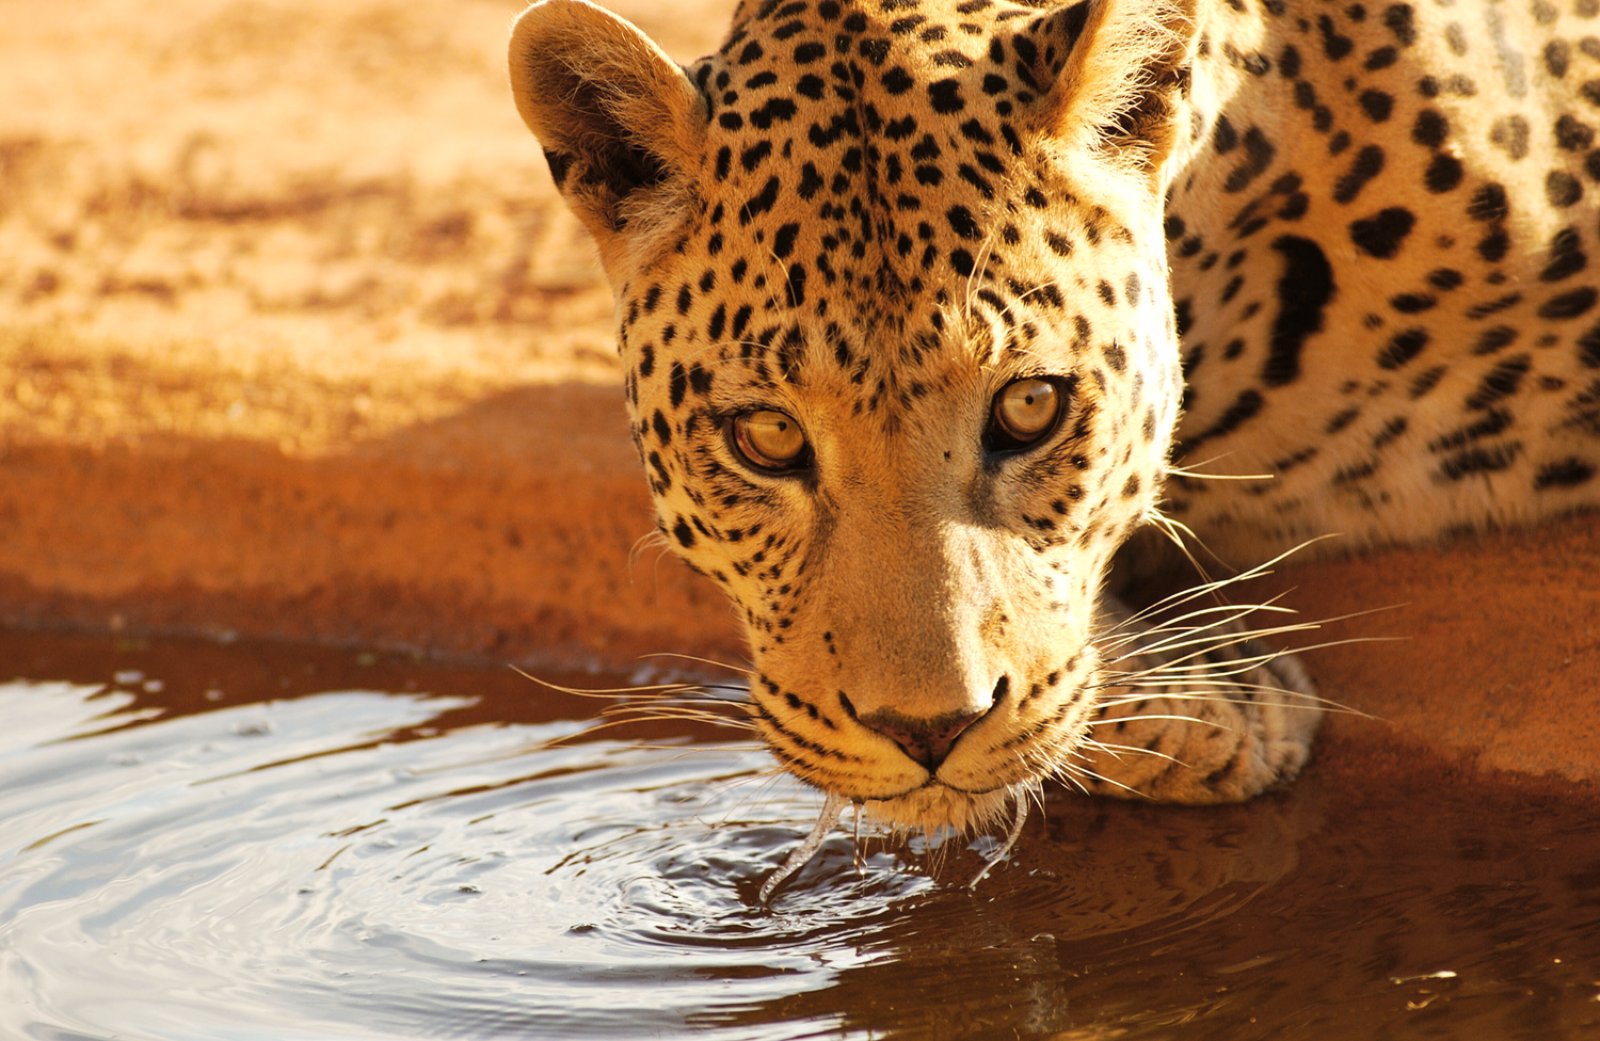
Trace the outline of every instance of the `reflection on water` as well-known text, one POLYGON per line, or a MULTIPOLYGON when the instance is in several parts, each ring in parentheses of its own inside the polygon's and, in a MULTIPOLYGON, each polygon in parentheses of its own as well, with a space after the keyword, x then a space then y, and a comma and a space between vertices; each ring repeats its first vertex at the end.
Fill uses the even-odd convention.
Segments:
POLYGON ((0 1038, 172 1040, 229 1039, 692 1037, 1103 1038, 1579 1037, 1600 1023, 1600 799, 1593 790, 1467 783, 1426 762, 1395 770, 1401 785, 1344 773, 1329 755, 1298 790, 1244 807, 1199 812, 1056 797, 1013 857, 973 894, 963 888, 984 847, 919 854, 867 844, 862 865, 843 833, 765 910, 753 893, 814 818, 821 799, 774 773, 765 754, 674 725, 639 741, 547 742, 580 731, 592 704, 542 692, 506 670, 458 670, 330 652, 183 644, 141 649, 99 640, 7 635, 0 650, 0 1038))

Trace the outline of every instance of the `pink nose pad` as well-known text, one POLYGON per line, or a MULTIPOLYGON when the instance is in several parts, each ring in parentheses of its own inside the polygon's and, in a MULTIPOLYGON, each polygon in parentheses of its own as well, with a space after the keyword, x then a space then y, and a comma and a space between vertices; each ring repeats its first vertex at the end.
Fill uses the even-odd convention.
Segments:
POLYGON ((930 719, 915 719, 888 709, 860 717, 862 724, 894 741, 910 758, 932 773, 944 762, 958 738, 971 724, 983 716, 983 712, 967 713, 954 713, 930 719))

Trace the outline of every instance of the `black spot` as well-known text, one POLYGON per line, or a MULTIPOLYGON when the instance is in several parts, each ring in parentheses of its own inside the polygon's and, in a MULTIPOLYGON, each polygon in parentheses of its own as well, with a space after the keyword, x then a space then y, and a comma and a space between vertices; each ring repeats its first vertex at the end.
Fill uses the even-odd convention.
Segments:
POLYGON ((1491 327, 1483 331, 1474 344, 1473 351, 1474 355, 1482 356, 1496 353, 1516 340, 1519 334, 1517 329, 1509 326, 1500 325, 1491 327))
POLYGON ((1476 389, 1466 400, 1466 407, 1471 410, 1481 410, 1496 402, 1514 394, 1531 366, 1531 360, 1526 354, 1499 361, 1483 378, 1476 389))
POLYGON ((1349 170, 1337 180, 1334 190, 1334 200, 1342 205, 1353 201, 1364 186, 1382 171, 1385 161, 1385 154, 1382 148, 1375 145, 1367 145, 1358 151, 1349 170))
POLYGON ((758 216, 772 209, 779 195, 780 180, 774 175, 768 179, 760 192, 750 198, 741 209, 740 218, 741 225, 747 225, 758 216))
POLYGON ((1446 118, 1435 109, 1428 108, 1418 112, 1411 133, 1412 141, 1425 147, 1439 148, 1447 138, 1449 126, 1446 118))
POLYGON ((1292 382, 1299 374, 1301 353, 1307 338, 1322 330, 1325 309, 1335 293, 1332 268, 1324 252, 1315 241, 1297 236, 1282 236, 1273 243, 1273 248, 1283 256, 1285 267, 1277 286, 1279 310, 1273 324, 1262 379, 1270 386, 1279 386, 1292 382))
POLYGON ((1225 192, 1236 193, 1244 189, 1267 169, 1275 155, 1275 149, 1259 128, 1251 127, 1244 136, 1245 159, 1230 172, 1223 186, 1225 192))
POLYGON ((896 66, 881 76, 882 84, 891 95, 898 95, 907 92, 915 85, 915 81, 903 67, 896 66))
POLYGON ((886 38, 861 39, 857 48, 859 54, 876 66, 881 66, 890 53, 892 42, 886 38))
MULTIPOLYGON (((763 140, 742 151, 740 158, 741 165, 746 172, 751 172, 772 153, 772 145, 770 141, 763 140)), ((718 179, 722 180, 726 167, 722 154, 719 153, 718 166, 718 179)))
POLYGON ((1552 77, 1557 78, 1564 77, 1569 67, 1570 61, 1570 47, 1565 41, 1558 40, 1547 43, 1543 55, 1546 68, 1552 77))
POLYGON ((792 251, 800 229, 800 224, 791 222, 778 227, 773 239, 772 250, 774 256, 778 259, 787 258, 792 251))
POLYGON ((1185 337, 1193 322, 1192 303, 1187 297, 1174 302, 1174 316, 1177 336, 1181 339, 1185 337))
POLYGON ((1239 135, 1229 119, 1224 115, 1218 117, 1214 128, 1212 145, 1215 151, 1220 154, 1225 154, 1235 149, 1239 142, 1239 135))
POLYGON ((1412 400, 1420 399, 1429 393, 1439 382, 1448 370, 1448 366, 1442 365, 1437 365, 1419 374, 1411 383, 1408 394, 1412 400))
POLYGON ((1557 296, 1550 299, 1540 306, 1537 313, 1540 318, 1559 320, 1568 320, 1581 316, 1593 308, 1600 294, 1594 287, 1582 287, 1557 296))
POLYGON ((1386 8, 1383 15, 1383 23, 1394 35, 1401 45, 1408 47, 1415 43, 1416 33, 1413 8, 1408 4, 1398 3, 1386 8))
POLYGON ((1568 114, 1563 114, 1557 121, 1554 129, 1558 147, 1566 151, 1576 152, 1589 149, 1594 142, 1595 134, 1591 127, 1568 114))
POLYGON ((681 406, 686 395, 688 384, 686 371, 681 363, 674 361, 671 365, 669 377, 669 397, 671 404, 674 408, 681 406))
POLYGON ((1485 261, 1492 263, 1497 263, 1509 252, 1510 244, 1510 238, 1503 226, 1494 226, 1476 245, 1476 250, 1485 261))
POLYGON ((965 206, 957 205, 950 208, 947 212, 947 219, 953 231, 963 239, 976 240, 982 237, 982 232, 976 220, 970 211, 965 206))
POLYGON ((1394 47, 1384 46, 1371 51, 1364 63, 1364 68, 1368 71, 1377 71, 1392 66, 1398 59, 1398 52, 1394 47))
POLYGON ((944 79, 931 84, 928 89, 930 100, 935 111, 942 114, 947 114, 960 111, 966 106, 960 94, 960 85, 957 79, 944 79))
POLYGON ((1581 238, 1576 228, 1570 227, 1559 230, 1553 237, 1549 248, 1550 259, 1540 275, 1541 280, 1547 282, 1561 281, 1585 269, 1587 265, 1587 258, 1581 247, 1581 238))
POLYGON ((1398 332, 1380 352, 1377 358, 1378 365, 1385 370, 1393 370, 1403 366, 1423 350, 1430 338, 1426 331, 1418 328, 1412 328, 1398 332))
POLYGON ((1331 17, 1326 14, 1318 17, 1317 26, 1322 38, 1324 55, 1332 61, 1338 61, 1348 55, 1354 46, 1352 39, 1338 32, 1331 17))
POLYGON ((652 427, 658 439, 663 447, 669 446, 672 439, 672 434, 670 426, 662 412, 658 409, 653 412, 652 427))
POLYGON ((1429 285, 1442 292, 1453 290, 1463 284, 1464 276, 1457 270, 1449 268, 1440 268, 1429 273, 1428 278, 1429 285))
POLYGON ((1394 100, 1392 95, 1375 89, 1369 89, 1359 94, 1358 101, 1366 115, 1372 122, 1379 123, 1387 121, 1392 113, 1394 100))
POLYGON ((949 255, 950 263, 957 273, 963 276, 970 276, 975 269, 975 262, 971 253, 964 249, 958 248, 951 251, 949 255))
POLYGON ((764 130, 770 129, 774 122, 786 122, 792 119, 797 111, 797 107, 794 101, 786 97, 773 97, 757 109, 750 113, 750 121, 756 128, 764 130))
POLYGON ((1511 443, 1465 450, 1444 462, 1440 470, 1447 479, 1456 480, 1475 474, 1498 472, 1509 468, 1515 461, 1521 450, 1520 444, 1511 443))
POLYGON ((1264 404, 1264 399, 1258 391, 1250 389, 1242 392, 1224 412, 1215 424, 1198 437, 1187 441, 1183 447, 1184 452, 1192 451, 1195 446, 1202 442, 1228 434, 1259 413, 1264 404))
POLYGON ((691 389, 698 395, 703 396, 709 393, 714 379, 712 371, 695 362, 690 368, 689 377, 691 389))
POLYGON ((994 197, 993 185, 974 168, 968 164, 962 162, 958 167, 958 176, 978 190, 983 197, 987 199, 994 197))
POLYGON ((684 518, 679 516, 673 529, 673 533, 680 545, 685 548, 691 548, 695 542, 694 532, 684 518))
POLYGON ((1570 174, 1564 171, 1552 170, 1547 175, 1545 187, 1547 198, 1551 205, 1558 208, 1565 208, 1579 201, 1583 195, 1582 185, 1570 174))
POLYGON ((1372 256, 1382 259, 1391 258, 1397 254, 1415 224, 1415 216, 1411 211, 1402 207, 1389 207, 1367 218, 1352 222, 1349 227, 1351 239, 1358 249, 1372 256))
POLYGON ((1481 417, 1474 418, 1471 422, 1430 441, 1427 446, 1428 450, 1436 453, 1457 450, 1476 441, 1497 436, 1510 427, 1512 423, 1511 415, 1503 409, 1490 409, 1481 417))
POLYGON ((1578 338, 1579 360, 1585 367, 1593 369, 1600 369, 1600 323, 1578 338))
POLYGON ((1397 416, 1390 419, 1372 440, 1372 446, 1374 450, 1380 449, 1396 439, 1408 429, 1409 421, 1403 416, 1397 416))
POLYGON ((790 265, 786 274, 786 289, 790 308, 796 308, 802 305, 806 298, 805 288, 807 279, 807 270, 804 264, 797 261, 790 265))
POLYGON ((813 163, 808 161, 802 167, 800 183, 797 187, 797 191, 801 198, 809 201, 824 186, 824 182, 813 163))
POLYGON ((1474 320, 1478 320, 1509 309, 1520 303, 1523 298, 1520 292, 1514 291, 1499 298, 1472 306, 1467 312, 1467 317, 1474 320))
POLYGON ((1280 57, 1278 65, 1281 75, 1288 80, 1298 78, 1301 67, 1301 59, 1297 48, 1292 45, 1286 45, 1280 57))
POLYGON ((1425 173, 1425 184, 1430 193, 1439 194, 1450 191, 1457 187, 1463 179, 1464 171, 1462 162, 1456 157, 1444 152, 1439 152, 1434 155, 1425 173))
POLYGON ((1573 457, 1545 465, 1537 473, 1535 479, 1535 489, 1540 490, 1556 487, 1570 487, 1585 483, 1594 478, 1597 468, 1593 463, 1573 457))
POLYGON ((978 119, 970 119, 963 123, 960 128, 964 138, 977 144, 992 145, 994 141, 993 136, 978 119))
POLYGON ((1498 120, 1491 126, 1490 141, 1505 151, 1512 160, 1520 160, 1529 153, 1529 126, 1525 118, 1519 115, 1511 115, 1498 120))
POLYGON ((1391 297, 1389 303, 1393 309, 1402 314, 1417 314, 1433 309, 1437 304, 1437 298, 1431 294, 1423 293, 1403 293, 1391 297))
POLYGON ((1468 215, 1477 221, 1504 221, 1509 215, 1509 204, 1506 192, 1502 185, 1491 182, 1480 187, 1473 195, 1468 207, 1468 215))

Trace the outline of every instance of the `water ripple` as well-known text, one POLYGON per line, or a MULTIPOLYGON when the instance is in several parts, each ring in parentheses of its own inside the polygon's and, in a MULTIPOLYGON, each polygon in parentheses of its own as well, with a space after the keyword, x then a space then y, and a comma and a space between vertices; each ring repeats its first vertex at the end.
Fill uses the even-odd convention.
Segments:
MULTIPOLYGON (((761 882, 808 831, 822 803, 754 749, 663 733, 650 744, 575 739, 587 722, 553 717, 519 686, 496 698, 478 673, 446 685, 449 695, 243 678, 219 688, 123 669, 109 682, 0 682, 0 1038, 34 1041, 399 1041, 428 1038, 896 1039, 1411 1037, 1571 1038, 1600 1025, 1600 836, 1590 791, 1477 783, 1444 789, 1426 760, 1375 780, 1326 757, 1290 794, 1204 811, 1053 797, 1008 862, 973 893, 963 885, 982 858, 957 842, 928 853, 835 835, 768 908, 755 900, 761 882)), ((392 685, 411 682, 415 669, 385 672, 392 685)), ((214 651, 205 670, 232 668, 214 651)))

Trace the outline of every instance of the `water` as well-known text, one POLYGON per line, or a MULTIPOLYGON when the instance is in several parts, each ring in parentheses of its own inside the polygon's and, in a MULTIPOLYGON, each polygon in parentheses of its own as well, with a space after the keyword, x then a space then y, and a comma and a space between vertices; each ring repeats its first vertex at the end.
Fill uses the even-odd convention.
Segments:
POLYGON ((594 703, 544 692, 507 670, 460 670, 341 652, 10 634, 0 644, 0 1040, 263 1041, 438 1038, 1558 1038, 1600 1035, 1600 793, 1577 785, 1479 780, 1410 754, 1376 777, 1330 747, 1297 789, 1244 807, 1199 811, 1054 797, 1013 856, 973 893, 964 889, 987 845, 909 851, 867 842, 860 867, 844 832, 766 909, 754 892, 815 818, 821 799, 773 772, 765 754, 675 722, 628 736, 549 744, 583 730, 594 703))

